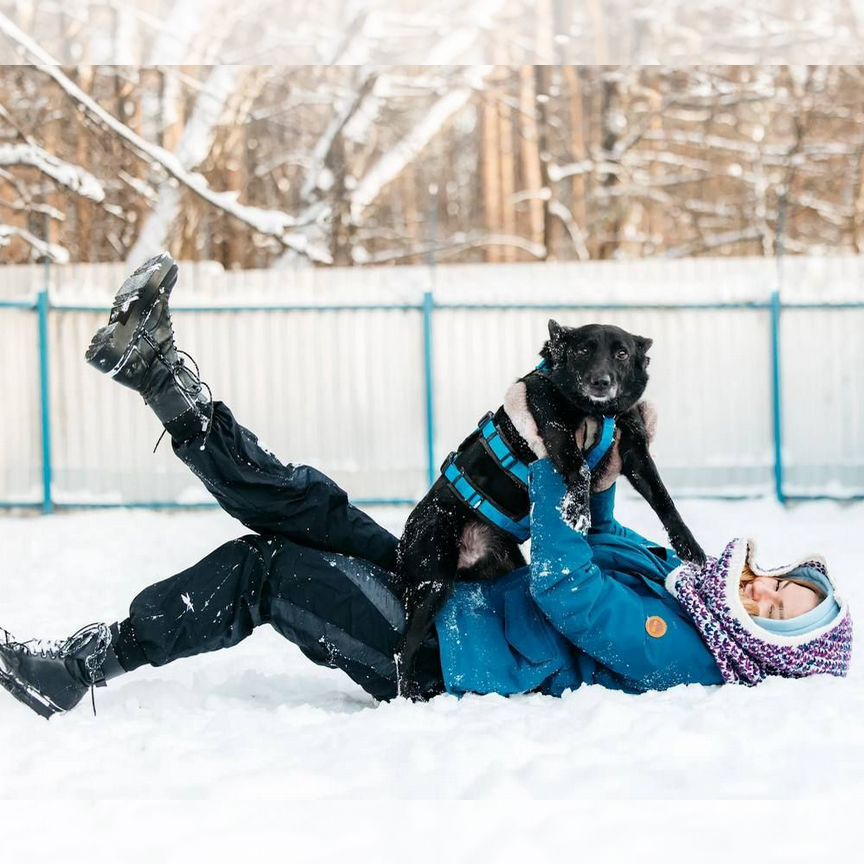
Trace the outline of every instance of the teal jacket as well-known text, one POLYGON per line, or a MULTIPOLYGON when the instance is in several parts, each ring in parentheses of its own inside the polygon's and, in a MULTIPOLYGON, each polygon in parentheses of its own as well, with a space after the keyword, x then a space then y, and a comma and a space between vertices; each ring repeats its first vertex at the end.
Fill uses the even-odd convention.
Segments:
POLYGON ((631 693, 663 689, 683 683, 720 684, 724 681, 715 661, 678 602, 664 587, 664 579, 680 562, 672 551, 658 547, 620 524, 614 518, 615 487, 591 497, 592 528, 586 536, 573 530, 563 519, 559 510, 566 491, 563 480, 548 459, 531 464, 529 487, 531 502, 531 564, 493 582, 458 583, 436 620, 445 685, 450 693, 496 693, 506 695, 536 691, 556 695, 590 682, 631 693))

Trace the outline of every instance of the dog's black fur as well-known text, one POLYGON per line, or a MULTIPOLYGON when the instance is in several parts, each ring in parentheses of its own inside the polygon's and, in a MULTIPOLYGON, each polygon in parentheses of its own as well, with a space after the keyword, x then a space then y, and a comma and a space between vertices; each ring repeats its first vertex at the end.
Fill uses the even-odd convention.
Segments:
MULTIPOLYGON (((638 403, 647 385, 650 339, 634 335, 614 326, 596 324, 569 329, 550 319, 549 337, 540 354, 547 361, 545 370, 535 370, 521 379, 526 386, 527 404, 549 456, 564 477, 568 488, 563 515, 574 526, 585 528, 590 524, 589 496, 592 478, 574 434, 591 418, 615 417, 618 429, 617 446, 622 472, 656 512, 681 559, 704 563, 704 553, 684 523, 662 481, 648 449, 648 435, 638 403)), ((406 633, 398 660, 401 695, 419 698, 412 674, 414 656, 450 591, 454 580, 493 579, 526 564, 518 545, 510 535, 485 523, 444 483, 438 481, 410 514, 399 547, 398 564, 408 615, 406 633), (473 560, 466 560, 465 549, 470 545, 473 560)), ((518 433, 502 407, 496 416, 517 456, 528 464, 537 458, 527 441, 518 433)), ((595 476, 601 476, 612 450, 595 470, 595 476)))

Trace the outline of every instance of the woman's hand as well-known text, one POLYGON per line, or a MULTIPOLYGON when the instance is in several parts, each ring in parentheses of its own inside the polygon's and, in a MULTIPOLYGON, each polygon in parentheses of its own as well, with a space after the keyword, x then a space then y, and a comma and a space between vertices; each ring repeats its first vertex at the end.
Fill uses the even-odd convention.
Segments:
MULTIPOLYGON (((602 492, 607 490, 616 482, 622 471, 622 464, 618 446, 620 433, 616 431, 615 443, 610 458, 601 472, 592 478, 592 492, 602 492)), ((647 431, 649 444, 653 441, 656 433, 657 413, 653 403, 643 401, 638 403, 637 407, 641 415, 647 431)))

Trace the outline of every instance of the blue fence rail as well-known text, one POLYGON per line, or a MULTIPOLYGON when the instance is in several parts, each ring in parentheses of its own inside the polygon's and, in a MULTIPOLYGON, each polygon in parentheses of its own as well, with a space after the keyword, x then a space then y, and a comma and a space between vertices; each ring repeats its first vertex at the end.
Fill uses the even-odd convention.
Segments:
MULTIPOLYGON (((774 492, 779 503, 831 498, 826 495, 787 495, 784 488, 783 415, 781 344, 781 325, 784 306, 779 291, 775 290, 768 302, 659 304, 655 303, 614 305, 576 303, 522 304, 466 304, 437 302, 431 292, 426 291, 420 304, 290 305, 184 306, 171 307, 174 314, 203 313, 274 312, 416 311, 422 314, 426 457, 429 484, 435 481, 438 469, 434 446, 436 432, 434 354, 434 317, 437 310, 518 311, 607 311, 752 310, 770 313, 774 479, 774 492)), ((217 505, 204 503, 145 502, 125 503, 56 503, 53 494, 53 461, 49 321, 50 315, 77 312, 108 313, 108 306, 52 304, 48 290, 42 289, 34 301, 0 301, 0 309, 32 311, 38 316, 39 381, 40 397, 42 475, 42 502, 0 501, 0 509, 40 509, 47 515, 58 509, 109 509, 116 508, 179 509, 206 509, 217 505)), ((804 304, 797 303, 787 308, 822 310, 864 309, 864 303, 804 304)), ((355 501, 361 505, 410 505, 415 502, 410 499, 366 498, 355 501)), ((842 501, 861 500, 864 496, 843 496, 842 501)))

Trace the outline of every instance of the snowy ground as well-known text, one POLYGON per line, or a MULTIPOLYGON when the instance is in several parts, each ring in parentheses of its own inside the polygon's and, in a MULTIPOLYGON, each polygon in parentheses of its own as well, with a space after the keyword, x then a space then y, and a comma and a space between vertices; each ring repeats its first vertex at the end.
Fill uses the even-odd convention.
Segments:
MULTIPOLYGON (((318 669, 267 627, 236 648, 179 662, 163 669, 143 668, 97 692, 97 718, 87 706, 46 723, 0 691, 0 725, 12 746, 0 747, 0 798, 297 798, 748 797, 852 797, 864 793, 864 664, 857 662, 847 680, 771 681, 755 689, 685 687, 634 697, 590 686, 561 698, 440 697, 425 705, 398 703, 377 705, 338 671, 318 669)), ((19 636, 65 636, 85 623, 122 617, 133 594, 147 583, 171 574, 244 529, 219 512, 195 513, 111 512, 0 518, 0 624, 19 636)), ((710 553, 734 536, 756 536, 764 562, 774 564, 803 552, 822 551, 855 608, 864 608, 860 551, 864 505, 806 504, 786 511, 769 501, 732 502, 683 501, 683 513, 710 553)), ((643 503, 620 496, 618 517, 646 535, 660 537, 656 520, 643 503)), ((405 513, 383 510, 375 514, 396 531, 405 513)))

